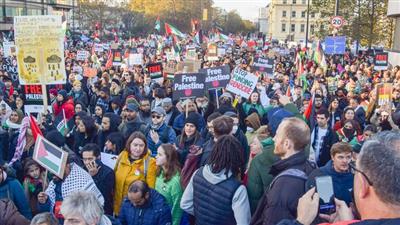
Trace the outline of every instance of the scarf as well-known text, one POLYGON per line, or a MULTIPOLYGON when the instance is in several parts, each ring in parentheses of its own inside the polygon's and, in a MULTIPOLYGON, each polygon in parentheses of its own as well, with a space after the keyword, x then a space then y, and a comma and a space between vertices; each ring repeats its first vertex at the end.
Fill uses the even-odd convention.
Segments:
MULTIPOLYGON (((75 191, 79 190, 84 191, 93 192, 101 204, 104 205, 104 199, 101 193, 96 186, 91 176, 84 170, 80 167, 75 164, 76 163, 71 163, 71 170, 70 174, 62 181, 61 191, 63 200, 69 195, 75 191)), ((54 205, 56 201, 56 195, 55 190, 56 184, 52 180, 45 192, 49 197, 51 205, 51 209, 53 210, 54 205)))
POLYGON ((10 166, 14 164, 13 163, 21 159, 26 143, 26 133, 28 126, 29 128, 30 121, 29 117, 25 117, 22 121, 18 136, 16 149, 14 155, 9 164, 10 166))

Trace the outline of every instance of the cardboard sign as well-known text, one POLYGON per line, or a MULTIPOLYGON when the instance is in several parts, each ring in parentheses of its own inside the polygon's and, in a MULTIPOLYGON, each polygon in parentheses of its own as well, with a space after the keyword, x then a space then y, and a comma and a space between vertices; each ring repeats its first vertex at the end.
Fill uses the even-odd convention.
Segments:
POLYGON ((18 81, 18 72, 17 63, 16 59, 15 59, 11 57, 6 57, 8 58, 3 58, 3 63, 1 68, 2 70, 7 72, 12 80, 15 82, 18 81))
POLYGON ((101 152, 101 159, 102 163, 112 169, 114 169, 118 158, 118 155, 109 154, 107 153, 101 152))
POLYGON ((14 42, 3 42, 3 51, 4 57, 9 57, 13 55, 15 55, 16 49, 14 42))
POLYGON ((266 58, 258 57, 254 59, 253 68, 257 71, 262 73, 266 73, 268 75, 272 75, 274 71, 274 64, 275 60, 272 58, 266 58))
POLYGON ((392 94, 393 86, 391 83, 377 84, 377 101, 378 105, 382 106, 387 104, 387 105, 391 106, 392 98, 392 94))
POLYGON ((228 65, 223 66, 207 68, 205 69, 201 69, 200 72, 206 74, 205 82, 206 86, 206 89, 212 89, 223 88, 227 85, 231 78, 230 73, 230 69, 228 65))
POLYGON ((188 98, 198 97, 202 97, 204 96, 205 86, 204 81, 205 83, 205 74, 201 73, 184 73, 180 74, 175 74, 174 78, 173 89, 173 98, 174 100, 178 100, 188 98))
POLYGON ((67 160, 68 153, 64 151, 40 135, 38 135, 34 148, 33 159, 50 172, 58 177, 62 179, 64 175, 64 172, 67 160))
POLYGON ((168 61, 165 65, 164 72, 166 76, 166 77, 168 80, 172 80, 172 81, 174 80, 174 76, 176 72, 176 62, 174 61, 168 61))
POLYGON ((387 70, 388 66, 388 53, 386 52, 382 52, 380 53, 376 53, 374 60, 374 69, 377 70, 387 70))
POLYGON ((248 99, 257 84, 258 78, 257 76, 247 71, 243 70, 238 67, 236 67, 233 72, 233 75, 226 88, 227 90, 231 92, 239 95, 247 99, 248 99))
POLYGON ((113 50, 112 55, 113 53, 113 60, 112 65, 115 66, 119 66, 121 65, 123 60, 122 57, 122 51, 118 50, 113 50))
POLYGON ((210 61, 216 61, 220 58, 218 58, 217 49, 217 45, 213 43, 211 43, 208 45, 207 52, 207 59, 210 61))
POLYGON ((91 78, 97 76, 97 69, 95 68, 88 67, 84 67, 83 70, 83 76, 86 77, 91 78))
POLYGON ((201 67, 201 61, 199 60, 186 60, 183 62, 179 62, 177 67, 177 71, 188 73, 197 73, 201 67))
MULTIPOLYGON (((43 101, 44 97, 42 91, 41 85, 21 85, 22 93, 25 95, 24 108, 25 113, 29 114, 32 113, 43 113, 44 111, 44 103, 43 101)), ((50 103, 49 91, 50 87, 48 84, 46 88, 47 90, 47 94, 48 102, 50 103)), ((48 107, 48 110, 52 111, 52 107, 48 107)))
POLYGON ((51 15, 43 15, 39 16, 14 16, 14 29, 15 41, 17 52, 16 52, 18 67, 19 80, 21 84, 66 84, 66 76, 64 50, 64 35, 61 35, 62 29, 62 25, 61 16, 51 15))
POLYGON ((88 51, 83 51, 79 50, 78 52, 77 50, 76 59, 76 60, 81 61, 83 61, 89 58, 90 54, 88 51))
POLYGON ((128 62, 129 66, 138 65, 142 65, 143 63, 143 54, 135 53, 137 54, 129 54, 128 62))
POLYGON ((196 51, 196 49, 192 48, 190 49, 188 49, 186 53, 186 60, 196 60, 198 59, 196 51))
POLYGON ((147 67, 147 71, 148 71, 150 76, 152 80, 157 79, 163 78, 162 71, 162 63, 152 63, 154 64, 149 64, 147 67))

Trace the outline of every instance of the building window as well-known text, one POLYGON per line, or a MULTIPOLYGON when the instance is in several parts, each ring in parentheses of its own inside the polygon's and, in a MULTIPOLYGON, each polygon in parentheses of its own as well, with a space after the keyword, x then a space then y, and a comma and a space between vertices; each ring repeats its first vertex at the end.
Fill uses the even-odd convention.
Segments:
POLYGON ((301 24, 300 31, 300 32, 304 33, 302 32, 305 32, 305 24, 301 24))
POLYGON ((293 15, 291 15, 294 19, 296 16, 296 11, 292 11, 291 14, 293 15))
POLYGON ((291 32, 295 32, 295 24, 291 24, 291 32))
POLYGON ((313 23, 311 26, 310 24, 310 30, 311 34, 314 34, 314 29, 315 27, 313 23))
POLYGON ((287 0, 283 0, 283 2, 282 0, 283 4, 287 4, 287 0))
POLYGON ((286 10, 282 11, 282 17, 286 17, 286 11, 284 11, 286 10))
POLYGON ((286 25, 287 24, 283 23, 281 29, 282 32, 286 32, 286 25))
POLYGON ((296 0, 293 0, 292 3, 295 4, 296 4, 296 0))
POLYGON ((6 7, 6 16, 8 17, 19 16, 24 15, 24 8, 20 7, 16 8, 18 7, 6 7))
POLYGON ((315 12, 311 12, 311 18, 314 18, 315 16, 315 12))
POLYGON ((301 13, 301 17, 304 18, 305 18, 306 14, 306 11, 302 11, 301 13))
POLYGON ((302 4, 306 4, 306 0, 302 0, 302 4))

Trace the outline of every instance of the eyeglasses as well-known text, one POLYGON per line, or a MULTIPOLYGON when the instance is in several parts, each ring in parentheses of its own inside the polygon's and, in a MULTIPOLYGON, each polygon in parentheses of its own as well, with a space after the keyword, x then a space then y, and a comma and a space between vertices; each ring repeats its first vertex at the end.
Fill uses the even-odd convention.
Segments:
POLYGON ((153 120, 155 118, 159 119, 163 116, 156 115, 152 115, 153 120))
POLYGON ((355 162, 351 162, 350 164, 349 162, 349 166, 352 174, 356 174, 354 173, 359 172, 367 181, 370 186, 373 186, 373 183, 364 172, 356 168, 355 162))

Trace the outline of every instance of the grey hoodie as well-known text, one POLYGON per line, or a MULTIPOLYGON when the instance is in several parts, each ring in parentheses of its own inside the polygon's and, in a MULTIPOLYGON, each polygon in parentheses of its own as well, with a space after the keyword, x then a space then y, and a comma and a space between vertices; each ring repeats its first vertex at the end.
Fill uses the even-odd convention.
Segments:
MULTIPOLYGON (((247 193, 246 188, 241 184, 236 191, 233 197, 232 202, 232 207, 237 225, 249 225, 251 218, 250 207, 247 193)), ((193 176, 192 176, 189 183, 184 192, 181 201, 180 205, 183 210, 192 215, 194 215, 193 194, 193 176)), ((203 175, 206 180, 212 184, 216 184, 221 182, 227 179, 227 177, 224 170, 217 174, 212 173, 211 169, 209 165, 205 165, 203 171, 203 175)), ((232 174, 230 171, 228 175, 229 178, 232 174)), ((196 170, 193 175, 194 175, 198 172, 196 170)))

